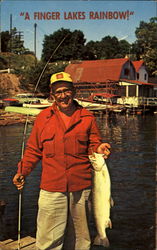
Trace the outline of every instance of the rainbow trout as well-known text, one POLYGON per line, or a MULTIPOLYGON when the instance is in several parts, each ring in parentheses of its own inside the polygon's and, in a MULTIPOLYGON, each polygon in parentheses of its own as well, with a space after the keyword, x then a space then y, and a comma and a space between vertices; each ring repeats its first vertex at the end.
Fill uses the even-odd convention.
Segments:
POLYGON ((95 246, 96 245, 102 245, 105 247, 109 247, 109 241, 106 234, 106 228, 110 227, 111 229, 112 225, 110 218, 111 197, 111 185, 109 173, 107 167, 107 166, 103 157, 103 154, 93 153, 93 154, 89 156, 89 158, 93 167, 94 171, 93 178, 93 204, 94 214, 97 231, 97 235, 94 241, 95 246))

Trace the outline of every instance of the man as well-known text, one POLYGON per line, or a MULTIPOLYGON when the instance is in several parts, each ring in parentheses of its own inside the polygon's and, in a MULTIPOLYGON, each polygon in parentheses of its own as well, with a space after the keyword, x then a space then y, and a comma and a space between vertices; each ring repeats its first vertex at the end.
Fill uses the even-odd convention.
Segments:
POLYGON ((89 250, 91 245, 90 236, 88 228, 87 205, 90 200, 91 190, 91 177, 92 167, 87 156, 93 152, 104 153, 106 159, 109 154, 110 145, 106 143, 102 143, 98 128, 93 115, 77 103, 74 99, 75 93, 75 89, 70 75, 64 72, 60 72, 51 76, 50 83, 51 93, 55 101, 53 105, 40 113, 37 117, 30 136, 28 140, 26 149, 23 158, 18 165, 18 171, 13 180, 13 182, 19 190, 23 188, 25 178, 33 169, 36 165, 38 161, 42 159, 42 173, 40 186, 39 207, 37 221, 37 230, 36 243, 37 249, 45 250, 46 249, 85 250, 89 250))

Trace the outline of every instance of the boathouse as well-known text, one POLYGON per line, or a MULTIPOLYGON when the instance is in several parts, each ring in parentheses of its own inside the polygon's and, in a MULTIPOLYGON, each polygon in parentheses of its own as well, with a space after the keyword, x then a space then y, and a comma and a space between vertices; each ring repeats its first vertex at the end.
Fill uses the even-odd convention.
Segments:
POLYGON ((105 83, 110 80, 111 81, 119 81, 119 79, 124 78, 124 79, 129 77, 131 79, 135 79, 136 75, 135 69, 131 61, 130 62, 128 58, 124 58, 120 59, 115 59, 97 60, 79 61, 70 63, 65 69, 65 72, 70 73, 72 77, 75 84, 82 83, 91 83, 100 84, 105 83))
POLYGON ((140 105, 144 102, 147 102, 146 98, 154 98, 154 83, 148 83, 148 74, 145 67, 143 60, 137 61, 132 61, 128 58, 119 58, 117 59, 112 59, 85 61, 78 61, 70 63, 65 69, 65 72, 70 73, 73 79, 75 85, 79 91, 77 92, 83 97, 88 97, 94 93, 108 93, 120 96, 118 97, 118 103, 122 104, 126 104, 136 106, 140 105))

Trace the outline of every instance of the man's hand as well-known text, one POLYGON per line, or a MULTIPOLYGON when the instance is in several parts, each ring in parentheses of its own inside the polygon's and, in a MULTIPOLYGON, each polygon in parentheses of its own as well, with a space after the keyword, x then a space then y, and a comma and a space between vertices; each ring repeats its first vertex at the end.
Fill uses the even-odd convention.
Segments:
POLYGON ((103 143, 100 145, 99 146, 97 149, 97 153, 104 154, 104 158, 107 159, 110 154, 110 150, 109 149, 111 148, 110 144, 106 143, 103 143))
POLYGON ((25 179, 23 175, 17 173, 14 177, 13 179, 13 183, 17 188, 19 190, 23 189, 25 181, 25 179))

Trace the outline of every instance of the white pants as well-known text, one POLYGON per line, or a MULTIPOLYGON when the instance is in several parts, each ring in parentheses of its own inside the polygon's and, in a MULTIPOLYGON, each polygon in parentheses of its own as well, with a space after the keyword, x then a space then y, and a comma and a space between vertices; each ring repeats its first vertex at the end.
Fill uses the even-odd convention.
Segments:
POLYGON ((37 230, 36 243, 37 249, 44 250, 48 250, 52 249, 59 250, 63 249, 66 250, 89 250, 91 244, 89 231, 88 226, 88 220, 87 216, 89 215, 91 196, 91 189, 81 191, 66 193, 42 191, 41 189, 38 203, 39 207, 37 221, 37 230))

